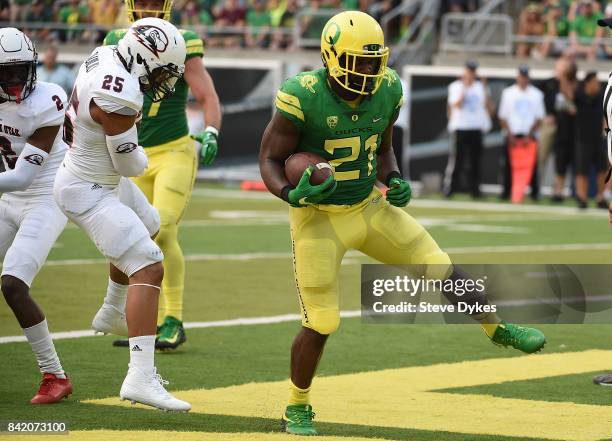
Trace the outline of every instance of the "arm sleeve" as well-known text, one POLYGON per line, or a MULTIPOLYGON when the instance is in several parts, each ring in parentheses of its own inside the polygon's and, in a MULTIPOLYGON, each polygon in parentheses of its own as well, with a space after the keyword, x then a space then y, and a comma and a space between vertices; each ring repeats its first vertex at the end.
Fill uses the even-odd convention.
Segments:
POLYGON ((186 60, 195 57, 203 57, 204 53, 204 42, 195 32, 191 31, 181 31, 186 44, 186 60))
POLYGON ((128 177, 132 177, 142 175, 148 164, 148 158, 143 148, 138 145, 138 136, 135 124, 131 129, 118 135, 110 136, 106 136, 106 143, 114 168, 121 176, 128 177))
POLYGON ((32 183, 42 168, 48 156, 48 153, 30 144, 26 144, 15 164, 15 168, 6 172, 0 173, 0 193, 26 190, 32 183))

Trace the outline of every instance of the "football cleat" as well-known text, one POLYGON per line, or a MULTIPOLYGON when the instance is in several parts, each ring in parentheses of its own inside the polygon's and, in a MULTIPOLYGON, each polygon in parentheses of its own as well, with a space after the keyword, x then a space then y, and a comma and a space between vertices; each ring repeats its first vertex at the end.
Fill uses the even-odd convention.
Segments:
POLYGON ((182 344, 186 342, 186 336, 182 321, 179 320, 172 316, 166 316, 162 325, 160 326, 154 348, 162 350, 175 349, 182 344))
POLYGON ((128 336, 128 331, 126 317, 124 312, 109 304, 103 304, 96 314, 92 322, 92 329, 97 332, 105 334, 111 334, 124 336, 128 336))
POLYGON ((281 420, 281 426, 284 431, 291 434, 306 436, 314 436, 318 434, 313 424, 313 421, 315 414, 312 410, 312 405, 288 405, 284 414, 281 420))
POLYGON ((157 408, 164 411, 185 412, 191 410, 191 405, 184 401, 177 399, 164 388, 169 382, 163 379, 154 368, 151 374, 146 374, 137 368, 131 366, 120 390, 120 396, 121 400, 130 400, 132 404, 139 403, 157 408))
POLYGON ((506 347, 510 346, 523 352, 530 354, 540 351, 544 346, 546 342, 546 339, 543 333, 537 329, 512 324, 502 321, 498 326, 491 340, 494 344, 506 347))
POLYGON ((72 386, 67 375, 65 379, 59 378, 54 374, 50 373, 44 373, 38 392, 30 401, 31 404, 52 404, 61 401, 61 399, 66 398, 72 393, 72 386))
POLYGON ((604 386, 608 386, 606 387, 612 386, 612 374, 600 374, 602 375, 598 375, 593 378, 593 383, 597 385, 604 386))

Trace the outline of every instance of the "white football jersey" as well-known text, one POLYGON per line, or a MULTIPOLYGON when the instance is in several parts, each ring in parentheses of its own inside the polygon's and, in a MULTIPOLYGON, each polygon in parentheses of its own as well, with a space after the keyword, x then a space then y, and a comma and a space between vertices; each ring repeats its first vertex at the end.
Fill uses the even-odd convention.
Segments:
POLYGON ((117 106, 112 111, 129 108, 135 115, 142 110, 143 98, 139 83, 122 65, 115 53, 116 46, 102 46, 95 49, 81 66, 73 89, 66 115, 65 132, 64 140, 71 146, 63 164, 74 174, 84 180, 104 185, 117 185, 121 177, 114 168, 107 146, 103 127, 92 119, 89 110, 92 100, 102 100, 117 106))
MULTIPOLYGON (((2 171, 14 168, 17 160, 27 141, 38 128, 52 126, 61 126, 64 121, 67 98, 63 89, 59 85, 38 81, 32 93, 25 100, 18 104, 14 102, 5 102, 0 104, 0 145, 1 167, 2 171)), ((64 157, 67 147, 62 138, 62 131, 60 127, 49 156, 28 190, 11 192, 12 196, 28 196, 44 194, 51 194, 53 190, 53 184, 57 170, 64 157)))

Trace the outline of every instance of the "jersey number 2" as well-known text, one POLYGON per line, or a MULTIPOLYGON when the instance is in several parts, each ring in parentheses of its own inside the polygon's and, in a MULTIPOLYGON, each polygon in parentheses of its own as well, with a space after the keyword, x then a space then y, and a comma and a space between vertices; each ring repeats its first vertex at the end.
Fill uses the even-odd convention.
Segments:
MULTIPOLYGON (((360 178, 361 170, 357 169, 351 170, 349 166, 345 167, 348 171, 335 171, 338 167, 345 163, 349 163, 358 159, 361 149, 361 139, 358 135, 354 137, 326 140, 324 145, 324 149, 333 156, 336 149, 350 148, 351 152, 348 156, 332 159, 329 161, 334 170, 334 176, 336 181, 354 180, 360 178)), ((367 176, 370 176, 373 170, 373 162, 374 156, 377 146, 378 134, 374 134, 366 139, 364 145, 365 149, 368 153, 368 165, 367 176)))

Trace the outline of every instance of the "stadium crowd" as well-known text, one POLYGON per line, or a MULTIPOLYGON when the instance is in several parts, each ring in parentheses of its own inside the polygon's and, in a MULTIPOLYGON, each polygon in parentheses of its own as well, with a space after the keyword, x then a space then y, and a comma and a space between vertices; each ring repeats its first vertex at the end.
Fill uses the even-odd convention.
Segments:
POLYGON ((605 29, 597 26, 597 21, 604 17, 612 17, 612 2, 605 0, 601 1, 591 0, 543 0, 529 3, 521 12, 518 22, 517 34, 522 40, 516 47, 516 55, 522 57, 530 56, 536 58, 554 57, 569 53, 592 60, 612 58, 612 44, 604 40, 610 37, 605 29))

